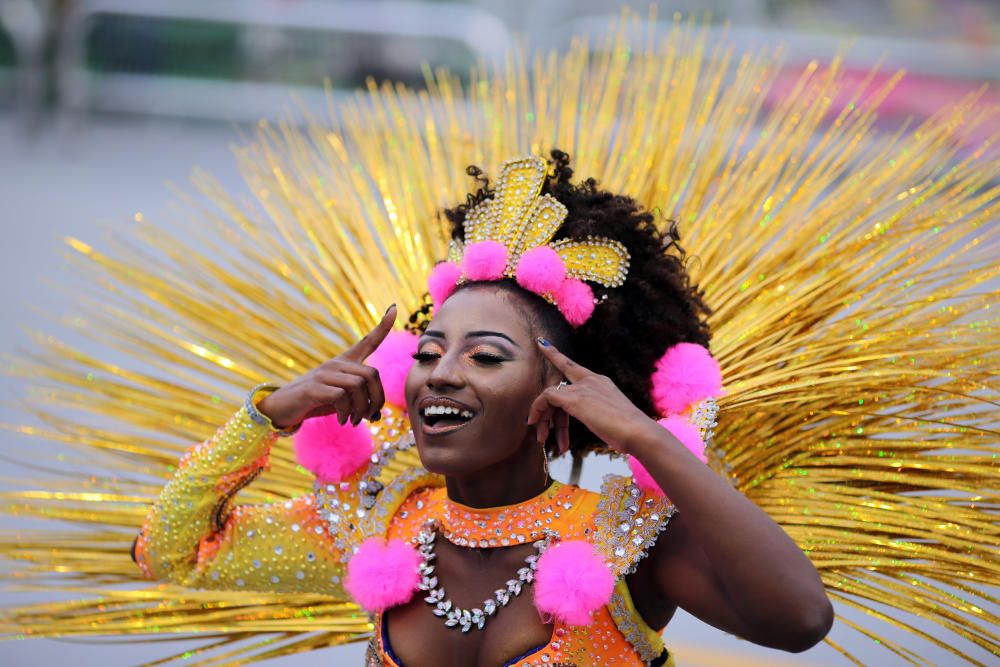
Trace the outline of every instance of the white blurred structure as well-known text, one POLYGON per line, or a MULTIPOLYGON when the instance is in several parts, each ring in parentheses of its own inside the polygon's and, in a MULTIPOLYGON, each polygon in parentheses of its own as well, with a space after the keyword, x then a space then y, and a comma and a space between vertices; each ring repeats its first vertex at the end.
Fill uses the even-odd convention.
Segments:
POLYGON ((443 52, 458 50, 467 62, 502 58, 513 42, 504 22, 482 9, 458 2, 326 2, 318 0, 247 2, 243 0, 174 0, 170 2, 138 4, 129 0, 89 0, 77 3, 63 25, 57 71, 60 104, 66 108, 248 120, 276 116, 294 93, 322 107, 321 75, 310 85, 291 85, 266 75, 268 64, 305 36, 332 44, 347 40, 352 48, 328 52, 324 75, 349 80, 353 72, 383 69, 411 80, 424 61, 440 60, 443 52), (161 74, 155 72, 97 71, 87 63, 92 30, 103 21, 141 19, 136 25, 151 28, 168 21, 231 26, 238 36, 238 56, 266 76, 233 80, 161 74))
MULTIPOLYGON (((189 117, 232 122, 278 117, 293 94, 312 108, 326 105, 322 88, 326 80, 336 96, 362 85, 367 76, 420 86, 424 63, 465 73, 475 62, 500 59, 522 35, 535 49, 564 48, 573 35, 602 33, 625 5, 647 13, 645 0, 629 3, 622 0, 389 1, 385 0, 149 0, 0 0, 0 105, 15 98, 30 116, 48 103, 73 114, 103 112, 189 117)), ((657 3, 663 29, 668 29, 675 12, 708 21, 739 48, 784 43, 792 70, 815 58, 825 62, 844 52, 847 67, 863 73, 880 61, 885 72, 905 68, 922 90, 906 97, 951 101, 984 82, 996 83, 1000 75, 1000 3, 974 0, 671 0, 657 3)), ((923 117, 929 105, 911 101, 898 110, 900 115, 923 117)))

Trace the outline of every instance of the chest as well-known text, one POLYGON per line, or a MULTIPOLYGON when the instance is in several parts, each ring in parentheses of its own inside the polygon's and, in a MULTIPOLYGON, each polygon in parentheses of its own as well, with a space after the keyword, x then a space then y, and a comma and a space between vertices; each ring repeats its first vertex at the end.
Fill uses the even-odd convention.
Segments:
MULTIPOLYGON (((499 606, 495 614, 489 617, 481 630, 474 626, 466 633, 458 627, 446 627, 443 618, 432 614, 433 607, 424 600, 426 593, 420 590, 408 604, 388 610, 383 618, 388 643, 403 667, 445 666, 449 665, 499 667, 549 643, 553 630, 552 624, 543 624, 532 602, 530 585, 522 588, 520 595, 511 597, 507 605, 499 606)), ((524 558, 536 551, 529 545, 478 551, 454 546, 444 540, 438 540, 435 570, 446 599, 463 609, 483 608, 485 600, 496 600, 496 590, 505 588, 508 580, 517 579, 517 569, 524 566, 524 558)))

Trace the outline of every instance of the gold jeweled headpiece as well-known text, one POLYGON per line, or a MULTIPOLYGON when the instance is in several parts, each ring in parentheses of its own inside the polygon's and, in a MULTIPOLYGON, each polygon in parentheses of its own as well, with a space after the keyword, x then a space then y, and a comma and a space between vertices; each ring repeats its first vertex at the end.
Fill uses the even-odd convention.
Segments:
POLYGON ((585 280, 610 288, 619 287, 624 283, 629 267, 629 253, 621 243, 606 238, 589 236, 581 240, 567 239, 551 242, 567 215, 566 207, 549 194, 541 194, 547 171, 546 161, 534 155, 507 161, 501 167, 494 196, 481 202, 468 212, 464 225, 464 242, 451 240, 446 261, 436 266, 429 277, 429 290, 435 304, 441 304, 461 281, 489 281, 512 277, 524 288, 537 294, 558 307, 572 326, 579 326, 589 319, 595 304, 593 292, 585 280))

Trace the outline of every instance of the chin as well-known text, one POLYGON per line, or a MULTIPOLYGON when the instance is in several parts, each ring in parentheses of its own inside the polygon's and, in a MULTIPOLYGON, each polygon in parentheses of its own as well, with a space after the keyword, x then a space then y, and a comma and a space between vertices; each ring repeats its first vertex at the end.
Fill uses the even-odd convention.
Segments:
POLYGON ((444 451, 437 447, 421 447, 418 443, 418 450, 422 466, 429 472, 445 476, 458 476, 470 472, 468 468, 469 456, 463 456, 454 450, 444 451))
POLYGON ((484 463, 481 446, 482 440, 474 437, 455 437, 459 434, 448 437, 434 437, 415 430, 414 434, 416 447, 420 457, 421 463, 429 472, 447 476, 460 476, 474 472, 482 468, 484 463))

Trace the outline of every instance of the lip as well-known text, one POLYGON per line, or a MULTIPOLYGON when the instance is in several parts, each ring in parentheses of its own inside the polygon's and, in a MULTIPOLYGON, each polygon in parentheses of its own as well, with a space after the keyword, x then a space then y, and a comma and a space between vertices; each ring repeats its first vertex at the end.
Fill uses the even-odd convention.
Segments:
POLYGON ((473 421, 479 413, 466 404, 451 398, 438 396, 429 396, 420 400, 417 405, 417 416, 423 433, 430 436, 438 436, 453 433, 463 428, 473 421), (431 426, 424 421, 423 413, 424 409, 431 405, 446 406, 473 413, 473 417, 466 421, 458 424, 442 425, 431 426))
POLYGON ((476 411, 468 405, 449 397, 435 396, 427 396, 419 401, 417 406, 422 416, 424 408, 433 405, 437 405, 451 407, 461 410, 465 410, 475 415, 476 411))
POLYGON ((421 419, 420 425, 423 433, 430 436, 438 436, 453 433, 467 426, 472 420, 472 419, 459 424, 441 426, 439 425, 431 426, 421 419))

